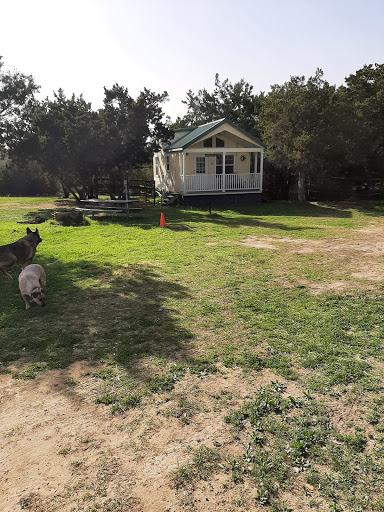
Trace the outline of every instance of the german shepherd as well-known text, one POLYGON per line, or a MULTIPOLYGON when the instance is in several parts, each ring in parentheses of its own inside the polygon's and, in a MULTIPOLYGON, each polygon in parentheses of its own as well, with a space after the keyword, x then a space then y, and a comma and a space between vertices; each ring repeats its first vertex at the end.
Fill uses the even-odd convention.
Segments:
POLYGON ((16 263, 20 264, 22 269, 31 263, 36 252, 37 246, 42 241, 37 228, 34 233, 27 226, 27 235, 20 239, 12 243, 6 245, 0 246, 0 270, 8 279, 12 279, 12 276, 5 270, 11 267, 16 263))

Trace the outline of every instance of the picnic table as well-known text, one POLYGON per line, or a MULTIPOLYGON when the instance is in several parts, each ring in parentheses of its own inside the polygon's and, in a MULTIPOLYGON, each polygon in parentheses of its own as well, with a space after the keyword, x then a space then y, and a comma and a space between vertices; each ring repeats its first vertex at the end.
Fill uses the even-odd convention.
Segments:
POLYGON ((138 211, 142 209, 141 207, 131 207, 130 205, 138 202, 138 200, 130 199, 117 199, 113 200, 109 199, 89 199, 85 200, 80 200, 80 206, 75 208, 76 210, 86 212, 91 212, 93 218, 94 213, 101 212, 107 212, 112 213, 112 218, 116 213, 120 212, 124 213, 128 216, 131 211, 138 211))

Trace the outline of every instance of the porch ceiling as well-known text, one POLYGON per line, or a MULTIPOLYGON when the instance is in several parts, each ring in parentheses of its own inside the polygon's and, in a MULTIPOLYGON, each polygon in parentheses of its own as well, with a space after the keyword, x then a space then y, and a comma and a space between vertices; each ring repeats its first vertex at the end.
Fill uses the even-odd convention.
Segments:
MULTIPOLYGON (((226 130, 224 130, 217 134, 218 137, 223 136, 231 140, 237 145, 240 147, 249 148, 257 148, 261 147, 259 146, 255 143, 250 142, 226 130)), ((216 148, 219 150, 220 152, 220 148, 216 148)))

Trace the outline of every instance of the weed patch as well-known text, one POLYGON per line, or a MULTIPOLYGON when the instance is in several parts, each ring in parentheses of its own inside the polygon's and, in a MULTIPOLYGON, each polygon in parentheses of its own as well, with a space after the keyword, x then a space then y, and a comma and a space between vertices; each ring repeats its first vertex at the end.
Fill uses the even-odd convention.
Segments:
POLYGON ((174 375, 164 375, 162 376, 155 376, 152 380, 148 385, 149 390, 154 393, 160 393, 173 390, 174 389, 175 379, 174 375))
POLYGON ((33 379, 40 373, 46 370, 47 369, 47 365, 43 364, 33 364, 28 366, 21 372, 15 372, 11 375, 14 379, 25 380, 29 380, 33 379))
POLYGON ((125 370, 117 365, 114 361, 108 361, 108 366, 93 373, 94 378, 102 381, 103 383, 99 390, 98 395, 95 399, 96 404, 110 405, 112 414, 117 412, 121 413, 129 409, 140 405, 142 397, 142 392, 139 388, 138 383, 127 375, 125 370))
POLYGON ((167 409, 163 414, 167 417, 174 417, 183 424, 187 425, 190 423, 193 416, 195 412, 200 411, 201 407, 198 403, 189 399, 183 394, 178 400, 167 409))
POLYGON ((187 465, 182 466, 173 474, 173 481, 176 489, 178 489, 197 480, 207 480, 212 474, 218 468, 222 458, 218 451, 202 445, 201 447, 194 451, 192 461, 187 465))
POLYGON ((213 374, 218 371, 212 357, 207 356, 188 361, 188 367, 191 374, 196 375, 200 378, 203 378, 209 374, 213 374))

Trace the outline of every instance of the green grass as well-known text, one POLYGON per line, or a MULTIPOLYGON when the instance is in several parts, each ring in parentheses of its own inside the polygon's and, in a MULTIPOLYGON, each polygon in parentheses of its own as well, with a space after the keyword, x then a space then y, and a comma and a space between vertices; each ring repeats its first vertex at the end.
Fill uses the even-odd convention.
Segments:
POLYGON ((208 480, 212 473, 218 468, 222 458, 218 451, 203 445, 198 448, 199 449, 193 451, 193 455, 192 462, 186 466, 181 466, 174 474, 174 483, 176 488, 180 488, 197 480, 208 480))
POLYGON ((39 373, 43 371, 47 368, 46 365, 32 364, 24 368, 22 372, 17 372, 13 373, 12 377, 15 379, 26 380, 30 380, 35 378, 39 373))
MULTIPOLYGON (((352 237, 355 229, 381 224, 384 210, 381 204, 366 208, 341 208, 336 205, 274 203, 230 210, 216 210, 169 208, 164 211, 168 228, 159 228, 160 208, 148 207, 128 220, 124 216, 96 218, 79 227, 62 227, 50 219, 54 207, 42 212, 48 220, 38 226, 43 242, 38 246, 35 263, 61 260, 60 264, 47 268, 47 308, 25 310, 17 285, 18 268, 11 269, 13 281, 2 280, 0 299, 0 372, 11 371, 20 378, 31 378, 44 369, 65 368, 75 361, 84 360, 104 366, 92 375, 99 387, 96 402, 116 413, 140 406, 147 400, 166 395, 173 406, 160 413, 188 424, 203 405, 175 393, 175 387, 190 378, 194 383, 240 370, 246 379, 271 371, 276 380, 269 386, 251 390, 236 409, 224 394, 213 394, 211 408, 220 411, 237 447, 237 456, 229 456, 224 447, 205 447, 190 452, 191 464, 180 467, 173 479, 177 489, 222 471, 235 486, 252 480, 254 505, 277 511, 291 510, 279 497, 298 477, 316 489, 311 507, 318 510, 379 511, 384 509, 383 479, 384 423, 382 366, 384 362, 384 302, 380 283, 374 291, 365 292, 342 265, 330 260, 322 264, 322 254, 297 254, 281 245, 274 250, 253 248, 242 243, 247 237, 316 240, 352 237), (338 430, 331 417, 335 402, 346 409, 351 402, 363 408, 360 417, 343 417, 343 426, 349 421, 348 431, 338 430), (301 280, 323 283, 341 279, 351 284, 348 293, 312 292, 301 280), (295 396, 286 396, 285 389, 290 382, 302 391, 295 396), (290 285, 281 286, 282 278, 290 285)), ((21 223, 42 213, 41 203, 48 203, 53 198, 0 198, 0 243, 9 243, 23 236, 27 225, 21 223)))

